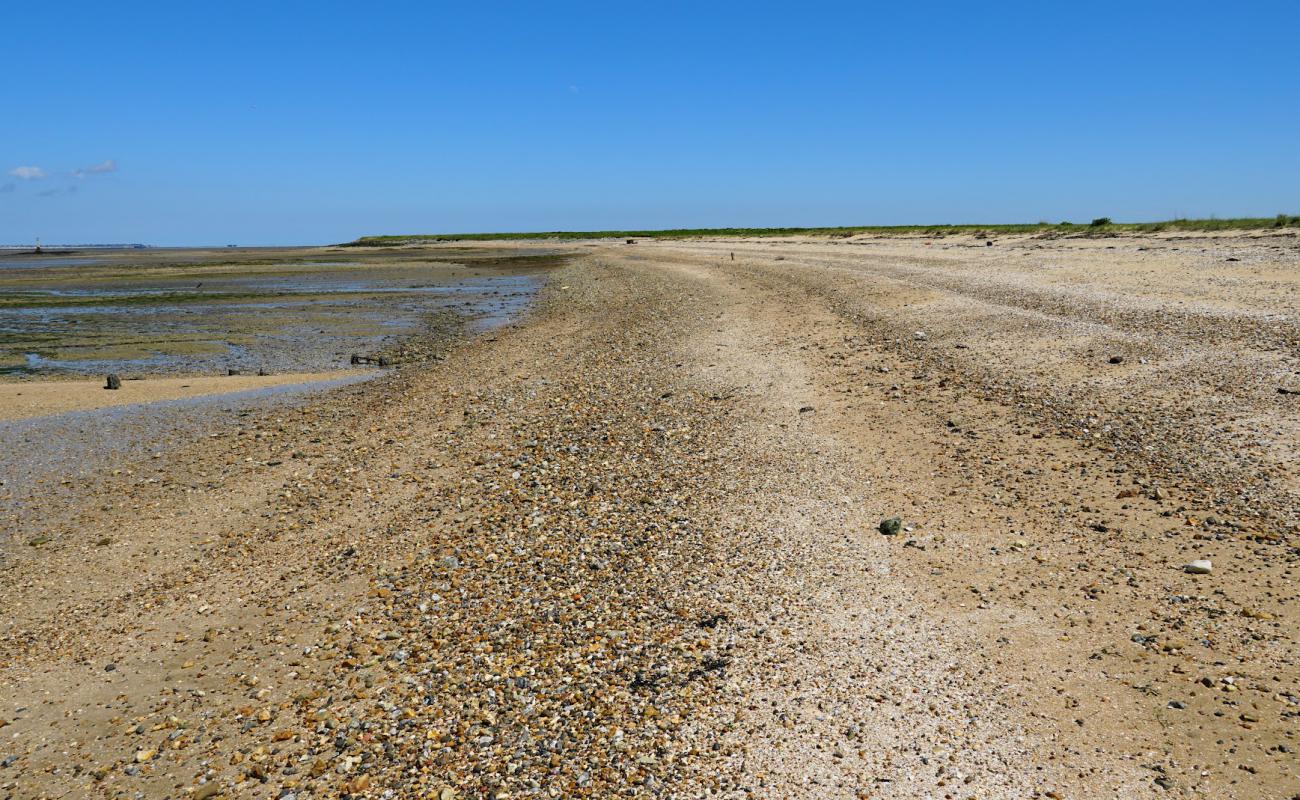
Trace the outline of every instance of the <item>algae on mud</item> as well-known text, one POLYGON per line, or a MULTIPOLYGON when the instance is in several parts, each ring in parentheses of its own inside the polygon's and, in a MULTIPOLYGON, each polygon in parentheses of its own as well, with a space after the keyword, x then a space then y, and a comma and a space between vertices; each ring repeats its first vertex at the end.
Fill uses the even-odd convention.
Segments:
POLYGON ((418 249, 360 254, 328 248, 281 248, 248 250, 147 250, 98 254, 92 263, 69 263, 73 259, 52 259, 43 267, 28 256, 19 269, 5 270, 12 257, 0 258, 0 373, 21 377, 78 376, 122 369, 134 374, 219 372, 227 370, 318 371, 345 365, 351 354, 391 350, 404 338, 423 331, 431 318, 450 311, 465 320, 491 326, 519 311, 538 290, 548 269, 563 261, 563 254, 535 247, 509 252, 469 248, 418 249))

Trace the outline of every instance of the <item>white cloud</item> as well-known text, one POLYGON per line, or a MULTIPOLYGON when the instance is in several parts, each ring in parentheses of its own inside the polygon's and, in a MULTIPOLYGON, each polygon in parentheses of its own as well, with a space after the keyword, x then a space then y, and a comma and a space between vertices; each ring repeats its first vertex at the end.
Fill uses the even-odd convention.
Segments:
POLYGON ((117 165, 114 159, 109 159, 101 163, 91 166, 79 169, 73 170, 72 174, 78 178, 83 178, 89 175, 111 173, 117 171, 117 165))
POLYGON ((9 175, 25 180, 35 180, 47 177, 48 173, 39 166, 19 166, 9 171, 9 175))

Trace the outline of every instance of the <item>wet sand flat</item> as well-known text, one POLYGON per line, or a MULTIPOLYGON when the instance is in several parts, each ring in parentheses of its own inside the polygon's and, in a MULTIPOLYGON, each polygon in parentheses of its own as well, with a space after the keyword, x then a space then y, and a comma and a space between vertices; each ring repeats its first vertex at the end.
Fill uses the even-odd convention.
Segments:
POLYGON ((329 372, 258 376, 254 375, 173 377, 160 377, 123 381, 119 390, 106 390, 104 380, 81 380, 31 381, 0 383, 0 421, 13 420, 125 405, 220 395, 272 387, 332 380, 362 374, 355 370, 338 370, 329 372))

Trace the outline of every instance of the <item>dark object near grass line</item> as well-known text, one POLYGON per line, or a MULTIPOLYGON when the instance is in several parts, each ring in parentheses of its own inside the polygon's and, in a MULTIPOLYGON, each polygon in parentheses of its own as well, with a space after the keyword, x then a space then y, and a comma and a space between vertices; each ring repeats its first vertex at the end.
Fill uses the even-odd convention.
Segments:
POLYGON ((1112 224, 1111 218, 1107 217, 1099 217, 1101 218, 1096 218, 1091 221, 1090 226, 1097 227, 1108 226, 1112 224))
POLYGON ((108 374, 106 380, 105 389, 110 390, 119 390, 121 385, 120 377, 116 374, 108 374))

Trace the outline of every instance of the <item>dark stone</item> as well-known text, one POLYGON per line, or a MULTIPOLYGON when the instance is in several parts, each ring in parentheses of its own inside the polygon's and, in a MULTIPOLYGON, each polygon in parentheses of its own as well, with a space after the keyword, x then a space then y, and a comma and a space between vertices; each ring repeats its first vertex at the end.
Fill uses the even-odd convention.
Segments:
POLYGON ((112 390, 119 390, 121 385, 120 377, 116 374, 108 374, 106 380, 105 389, 112 390))
POLYGON ((881 534, 890 536, 897 535, 901 532, 902 526, 902 520, 898 516, 881 520, 878 527, 881 534))

